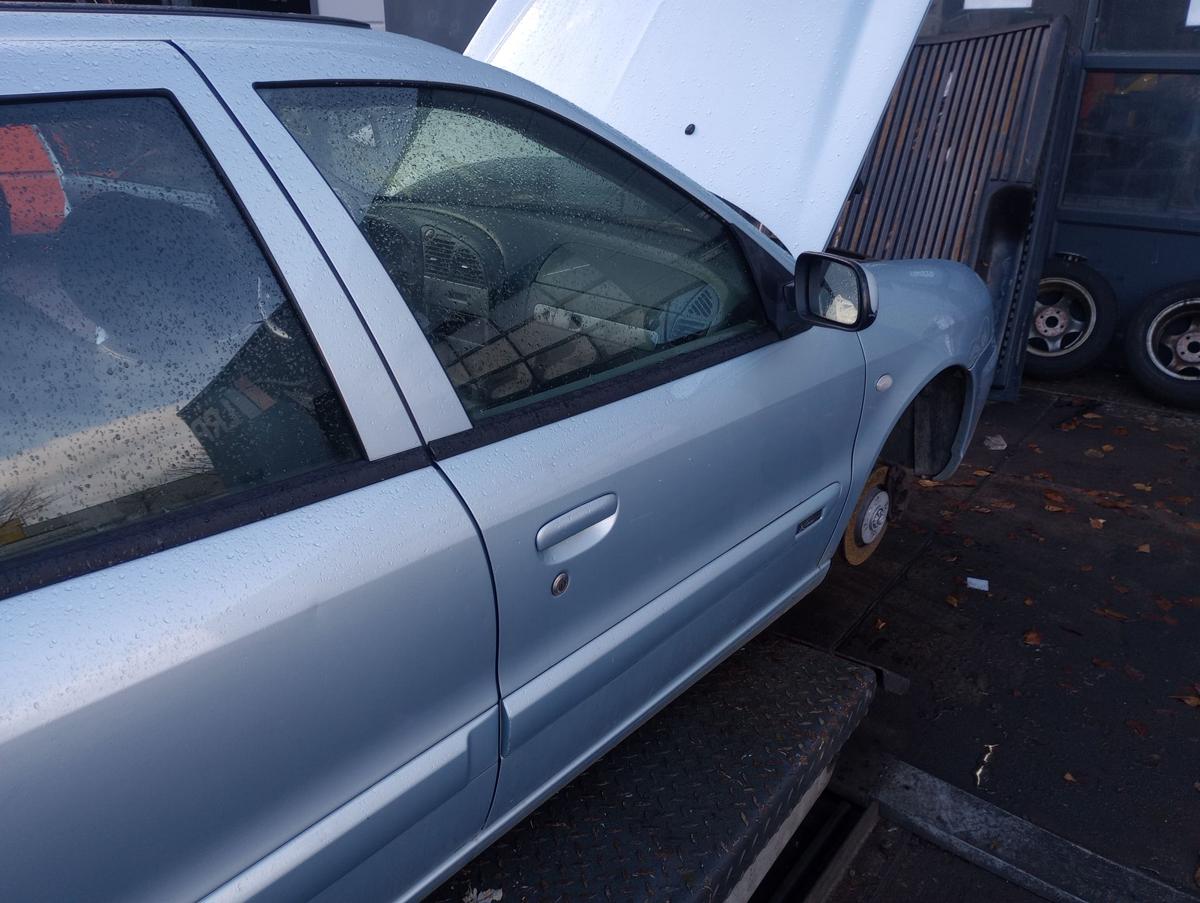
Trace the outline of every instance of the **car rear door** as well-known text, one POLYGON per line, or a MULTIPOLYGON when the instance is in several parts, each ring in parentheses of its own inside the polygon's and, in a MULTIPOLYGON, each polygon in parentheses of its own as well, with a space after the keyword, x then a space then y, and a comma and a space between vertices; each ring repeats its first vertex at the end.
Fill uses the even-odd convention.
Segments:
MULTIPOLYGON (((4 41, 0 74, 0 143, 38 141, 64 196, 55 216, 0 217, 0 707, 0 900, 306 899, 380 849, 387 894, 408 890, 480 832, 495 786, 499 729, 494 598, 483 548, 470 518, 423 448, 392 380, 336 276, 260 160, 185 57, 165 41, 102 42, 4 41)), ((5 209, 43 203, 10 177, 0 184, 5 209)))
POLYGON ((628 143, 589 118, 590 132, 570 123, 577 111, 504 75, 413 42, 381 41, 341 54, 299 43, 261 52, 264 76, 253 85, 224 48, 187 45, 286 185, 367 314, 367 321, 399 376, 423 436, 482 530, 496 581, 500 623, 499 680, 503 703, 503 760, 491 825, 495 831, 576 772, 819 580, 850 480, 850 456, 862 403, 864 364, 856 335, 819 328, 782 340, 767 323, 743 247, 744 240, 777 282, 789 273, 786 254, 734 233, 713 210, 641 163, 628 143), (428 336, 420 353, 398 337, 428 336))

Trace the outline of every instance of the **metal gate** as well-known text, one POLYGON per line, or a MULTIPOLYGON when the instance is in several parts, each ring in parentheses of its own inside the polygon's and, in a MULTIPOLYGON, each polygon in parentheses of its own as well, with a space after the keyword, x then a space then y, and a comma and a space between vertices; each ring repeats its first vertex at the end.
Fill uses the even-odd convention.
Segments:
POLYGON ((1059 100, 1075 96, 1070 89, 1079 65, 1069 65, 1067 22, 1061 18, 973 34, 921 39, 916 43, 896 86, 829 243, 832 251, 869 258, 945 258, 971 265, 987 283, 995 305, 997 329, 1002 340, 992 397, 1012 398, 1016 395, 1039 273, 1046 254, 1066 137, 1056 125, 1059 100))

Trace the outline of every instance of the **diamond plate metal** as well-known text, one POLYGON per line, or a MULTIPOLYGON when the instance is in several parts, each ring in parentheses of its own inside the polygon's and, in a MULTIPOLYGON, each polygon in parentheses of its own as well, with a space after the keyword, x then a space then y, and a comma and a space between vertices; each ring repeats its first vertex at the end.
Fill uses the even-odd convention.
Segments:
POLYGON ((769 633, 742 649, 566 787, 437 890, 430 899, 460 903, 474 890, 501 889, 504 901, 593 901, 638 900, 709 901, 723 899, 856 727, 869 705, 875 685, 873 672, 769 633))

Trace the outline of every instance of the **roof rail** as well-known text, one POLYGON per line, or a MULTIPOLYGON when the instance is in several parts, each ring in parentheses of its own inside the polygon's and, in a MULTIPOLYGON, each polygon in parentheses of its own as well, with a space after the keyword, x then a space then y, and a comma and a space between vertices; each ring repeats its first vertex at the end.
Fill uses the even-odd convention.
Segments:
POLYGON ((0 4, 0 11, 97 13, 120 14, 225 17, 297 22, 370 29, 370 25, 364 22, 349 19, 316 15, 214 7, 161 5, 149 5, 89 2, 85 0, 77 2, 14 2, 3 0, 0 4))

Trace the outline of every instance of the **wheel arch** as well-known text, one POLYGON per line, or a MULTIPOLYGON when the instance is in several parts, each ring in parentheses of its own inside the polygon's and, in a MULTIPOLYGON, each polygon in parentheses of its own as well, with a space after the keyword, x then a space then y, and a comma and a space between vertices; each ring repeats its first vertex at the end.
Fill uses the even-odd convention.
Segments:
POLYGON ((938 477, 949 471, 965 431, 969 429, 970 400, 973 396, 972 375, 968 369, 959 365, 952 365, 942 370, 927 381, 900 413, 892 425, 878 455, 885 463, 904 467, 921 477, 938 477))

